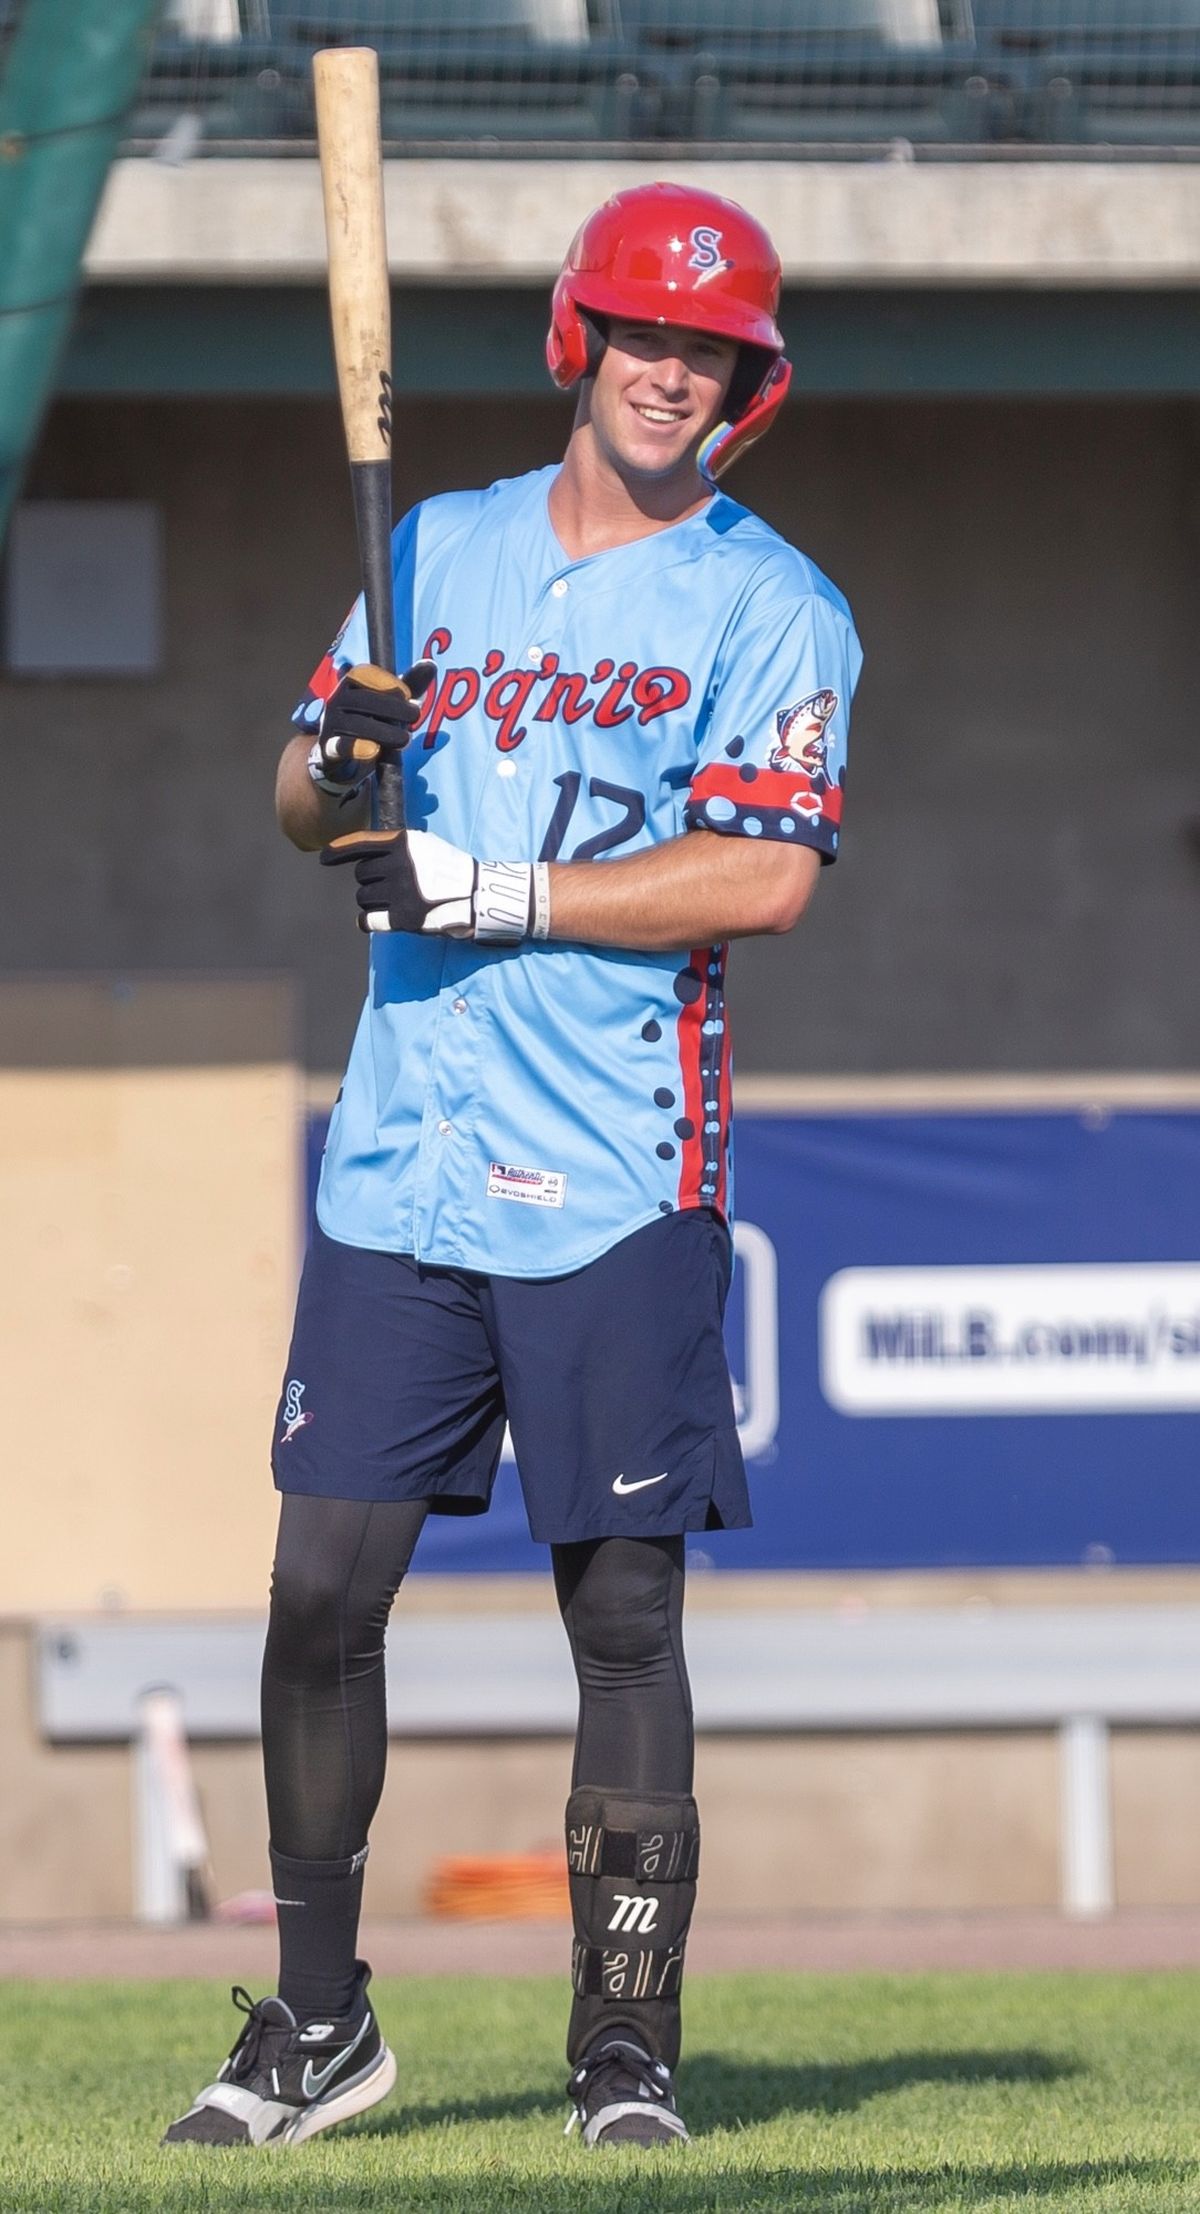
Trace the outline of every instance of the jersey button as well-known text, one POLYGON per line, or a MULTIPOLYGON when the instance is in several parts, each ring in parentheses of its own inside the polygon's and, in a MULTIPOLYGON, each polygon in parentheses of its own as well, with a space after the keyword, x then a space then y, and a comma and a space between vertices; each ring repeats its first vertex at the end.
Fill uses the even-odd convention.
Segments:
POLYGON ((454 1000, 452 1004, 452 1010, 455 1015, 460 1015, 467 1011, 467 1001, 463 998, 459 997, 454 1000))
POLYGON ((452 1126, 449 1120, 442 1119, 437 1122, 437 1130, 440 1135, 444 1136, 450 1134, 452 1126))
POLYGON ((527 651, 527 658, 530 663, 536 666, 540 664, 543 658, 543 649, 536 645, 530 647, 527 651))
POLYGON ((552 595, 557 598, 565 596, 569 590, 569 584, 565 578, 560 577, 555 579, 551 587, 552 595))

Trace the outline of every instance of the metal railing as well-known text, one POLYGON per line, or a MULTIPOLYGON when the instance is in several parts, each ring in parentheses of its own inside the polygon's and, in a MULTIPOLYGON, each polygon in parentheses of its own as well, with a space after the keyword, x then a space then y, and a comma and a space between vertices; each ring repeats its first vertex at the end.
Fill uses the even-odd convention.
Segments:
MULTIPOLYGON (((698 1729, 718 1733, 823 1734, 1035 1730, 1057 1733, 1060 1769, 1059 1903, 1067 1915, 1107 1914, 1115 1903, 1109 1740, 1111 1727, 1194 1727, 1200 1719, 1200 1610, 1192 1605, 881 1608, 854 1614, 778 1605, 725 1613, 706 1607, 691 1615, 688 1644, 698 1729)), ((263 1623, 250 1619, 91 1618, 44 1622, 37 1633, 35 1696, 41 1732, 49 1742, 135 1744, 135 1909, 143 1920, 180 1919, 203 1862, 204 1841, 189 1792, 185 1741, 256 1739, 263 1623)), ((388 1632, 389 1727, 410 1738, 570 1736, 575 1726, 575 1688, 557 1616, 537 1601, 521 1611, 400 1614, 388 1632)))

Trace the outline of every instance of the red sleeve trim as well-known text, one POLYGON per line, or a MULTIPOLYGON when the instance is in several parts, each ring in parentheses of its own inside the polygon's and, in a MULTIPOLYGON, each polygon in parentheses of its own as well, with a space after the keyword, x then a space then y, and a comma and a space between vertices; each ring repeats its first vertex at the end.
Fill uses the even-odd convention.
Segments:
POLYGON ((693 807, 713 797, 731 802, 741 811, 759 807, 791 810, 803 816, 821 815, 828 824, 840 826, 843 796, 841 786, 800 774, 749 766, 710 764, 701 769, 691 784, 689 797, 693 807))
POLYGON ((331 652, 326 652, 309 681, 308 691, 310 696, 326 701, 330 698, 340 681, 344 671, 335 663, 331 652))

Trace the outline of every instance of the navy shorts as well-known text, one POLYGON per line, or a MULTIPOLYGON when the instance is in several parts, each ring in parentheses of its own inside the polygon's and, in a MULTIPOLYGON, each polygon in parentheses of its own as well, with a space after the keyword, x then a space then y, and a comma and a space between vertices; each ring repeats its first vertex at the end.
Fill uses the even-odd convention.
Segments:
POLYGON ((314 1230, 300 1285, 293 1338, 274 1436, 272 1463, 277 1487, 284 1492, 361 1500, 425 1500, 436 1513, 479 1513, 487 1508, 509 1421, 532 1536, 544 1543, 749 1526, 751 1518, 721 1328, 731 1264, 728 1232, 710 1212, 686 1209, 643 1227, 584 1268, 553 1279, 521 1280, 420 1265, 407 1256, 350 1247, 314 1230))

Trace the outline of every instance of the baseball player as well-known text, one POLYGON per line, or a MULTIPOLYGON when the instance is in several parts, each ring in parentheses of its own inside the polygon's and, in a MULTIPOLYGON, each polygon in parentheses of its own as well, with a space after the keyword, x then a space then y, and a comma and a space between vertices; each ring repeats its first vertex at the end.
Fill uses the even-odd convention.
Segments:
POLYGON ((699 1860, 690 1697, 681 1636, 685 1532, 745 1527, 751 1519, 721 1332, 730 1265, 730 1057, 724 967, 731 938, 793 928, 839 843, 849 704, 861 658, 846 602, 805 556, 716 488, 716 479, 779 412, 790 376, 776 322, 781 267, 766 234, 738 205, 705 191, 657 183, 617 194, 582 225, 554 290, 547 358, 554 381, 578 399, 562 465, 422 503, 394 531, 395 609, 403 679, 369 665, 361 603, 314 674, 281 765, 277 808, 286 835, 351 878, 371 954, 368 994, 331 1124, 275 1435, 274 1474, 282 1499, 263 1682, 263 1741, 281 1957, 277 1996, 234 1995, 247 2019, 229 2059, 166 2137, 168 2143, 297 2144, 386 2096, 397 2070, 370 2005, 356 1938, 364 1867, 386 1760, 383 1635, 426 1514, 484 1512, 509 1421, 533 1537, 547 1544, 581 1698, 566 1834, 574 1936, 568 2051, 572 2121, 587 2146, 684 2140, 672 2076, 680 2050, 680 1991, 699 1860), (370 829, 370 771, 402 749, 408 832, 370 829))

